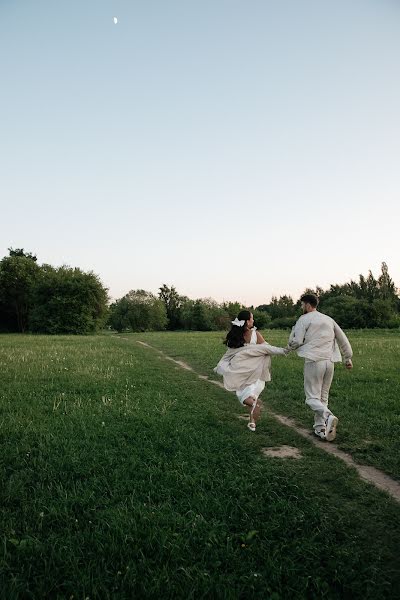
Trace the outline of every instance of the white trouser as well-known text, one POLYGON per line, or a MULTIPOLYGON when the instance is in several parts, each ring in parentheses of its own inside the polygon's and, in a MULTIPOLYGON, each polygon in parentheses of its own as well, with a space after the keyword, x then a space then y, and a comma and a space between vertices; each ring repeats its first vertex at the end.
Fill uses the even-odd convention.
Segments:
POLYGON ((319 430, 325 426, 325 422, 329 415, 332 414, 328 407, 328 400, 330 387, 333 379, 334 371, 334 363, 329 360, 323 360, 319 361, 306 361, 304 365, 304 387, 306 398, 305 402, 314 412, 314 429, 319 430))

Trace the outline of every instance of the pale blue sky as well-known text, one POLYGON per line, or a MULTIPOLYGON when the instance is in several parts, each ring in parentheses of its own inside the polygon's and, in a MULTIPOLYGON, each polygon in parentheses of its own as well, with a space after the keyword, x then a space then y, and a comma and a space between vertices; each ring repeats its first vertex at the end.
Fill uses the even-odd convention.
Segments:
POLYGON ((399 217, 400 207, 400 3, 396 0, 262 0, 120 0, 52 1, 0 0, 1 93, 0 98, 0 185, 1 219, 0 256, 7 254, 7 247, 22 247, 37 254, 40 263, 66 264, 97 272, 115 299, 136 287, 155 292, 162 283, 174 284, 180 293, 193 297, 239 300, 247 304, 267 303, 273 295, 289 293, 296 297, 307 287, 345 282, 371 269, 377 276, 383 260, 400 287, 399 217))

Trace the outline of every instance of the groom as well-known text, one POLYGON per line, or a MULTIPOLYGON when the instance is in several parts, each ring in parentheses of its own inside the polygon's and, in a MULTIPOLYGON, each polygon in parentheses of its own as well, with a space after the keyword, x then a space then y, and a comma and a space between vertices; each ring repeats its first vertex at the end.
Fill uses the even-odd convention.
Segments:
POLYGON ((305 294, 300 298, 303 314, 298 320, 292 330, 288 344, 288 349, 297 351, 297 355, 305 359, 304 370, 304 387, 306 398, 306 403, 314 412, 314 432, 318 437, 331 441, 335 440, 338 420, 328 408, 328 402, 329 392, 334 373, 334 363, 341 361, 341 351, 346 369, 352 369, 352 349, 348 339, 340 327, 332 318, 317 311, 318 299, 314 294, 305 294))

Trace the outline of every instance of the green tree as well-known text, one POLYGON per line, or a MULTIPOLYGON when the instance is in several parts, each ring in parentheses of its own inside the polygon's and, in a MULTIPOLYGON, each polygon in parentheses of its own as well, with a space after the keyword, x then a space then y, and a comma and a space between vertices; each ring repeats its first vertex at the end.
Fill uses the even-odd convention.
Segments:
POLYGON ((381 274, 378 278, 377 283, 379 291, 379 297, 381 300, 388 301, 396 308, 398 301, 398 291, 392 279, 389 274, 387 264, 384 262, 382 262, 381 269, 381 274))
POLYGON ((243 305, 237 301, 233 301, 235 302, 223 302, 222 304, 222 308, 228 315, 230 319, 230 320, 234 320, 237 316, 240 311, 244 309, 243 305))
POLYGON ((199 299, 194 302, 192 312, 192 325, 191 329, 199 331, 209 331, 213 329, 212 325, 212 321, 209 308, 207 306, 202 300, 199 299))
POLYGON ((342 295, 336 297, 332 296, 321 305, 321 312, 330 316, 343 328, 364 328, 368 326, 368 318, 371 322, 371 315, 370 305, 368 301, 349 296, 342 295))
POLYGON ((174 286, 169 287, 164 283, 159 289, 159 297, 164 303, 168 320, 168 330, 174 330, 182 328, 182 323, 181 312, 182 306, 186 299, 185 297, 180 296, 174 286))
POLYGON ((215 331, 226 330, 230 328, 230 321, 237 314, 236 310, 232 318, 226 308, 226 304, 219 304, 211 298, 204 298, 195 300, 186 299, 181 308, 181 318, 183 328, 187 330, 210 331, 215 331))
POLYGON ((217 303, 214 299, 210 298, 205 298, 195 301, 201 304, 204 308, 204 313, 207 317, 203 324, 208 328, 204 330, 211 330, 216 331, 229 329, 231 320, 229 314, 221 304, 217 303))
POLYGON ((192 318, 193 308, 195 301, 191 299, 186 298, 181 307, 180 312, 180 316, 183 329, 188 330, 193 330, 194 328, 192 325, 192 318))
POLYGON ((268 327, 272 320, 270 315, 268 312, 255 309, 251 312, 253 312, 254 322, 255 326, 259 329, 264 329, 268 327))
POLYGON ((30 310, 33 305, 33 289, 40 273, 40 269, 36 262, 36 258, 29 253, 27 254, 22 250, 15 250, 9 249, 11 255, 0 260, 0 319, 2 323, 2 328, 12 331, 24 332, 27 330, 30 310))
POLYGON ((375 321, 374 325, 367 325, 369 328, 370 326, 382 328, 398 327, 400 323, 397 312, 394 307, 393 302, 390 298, 381 298, 373 301, 372 305, 374 320, 375 321))
POLYGON ((292 328, 298 318, 295 316, 290 316, 288 317, 282 317, 274 319, 269 323, 268 327, 271 329, 288 329, 292 328))
POLYGON ((23 257, 28 258, 34 261, 35 262, 37 262, 37 256, 29 252, 25 252, 24 249, 16 249, 8 248, 9 252, 9 256, 14 257, 23 257))
POLYGON ((373 275, 370 270, 367 278, 360 274, 359 279, 359 286, 358 297, 367 300, 371 302, 379 297, 379 293, 378 282, 373 275))
POLYGON ((352 280, 348 284, 338 285, 331 285, 329 291, 322 291, 320 295, 320 310, 333 317, 343 327, 353 328, 396 327, 399 321, 399 310, 400 306, 398 292, 392 279, 389 274, 387 264, 383 262, 381 268, 381 274, 377 280, 370 270, 367 278, 360 274, 358 283, 352 280))
POLYGON ((109 313, 108 318, 108 325, 113 329, 119 332, 131 330, 131 326, 129 316, 129 302, 127 298, 123 297, 110 305, 109 313))
POLYGON ((66 266, 55 268, 49 265, 43 265, 40 270, 40 275, 35 283, 33 294, 33 304, 29 321, 31 331, 52 334, 85 334, 94 332, 100 328, 104 323, 107 312, 107 290, 102 284, 97 275, 91 272, 84 272, 78 268, 71 268, 66 266))
POLYGON ((153 294, 144 290, 132 290, 122 298, 111 305, 110 310, 109 322, 112 328, 118 331, 129 330, 136 331, 159 330, 164 330, 167 325, 167 316, 164 302, 153 294))
POLYGON ((297 309, 297 305, 295 305, 291 296, 283 295, 279 299, 275 296, 272 297, 270 304, 266 304, 258 306, 256 310, 263 312, 266 312, 270 315, 271 319, 278 319, 292 316, 296 314, 297 309))

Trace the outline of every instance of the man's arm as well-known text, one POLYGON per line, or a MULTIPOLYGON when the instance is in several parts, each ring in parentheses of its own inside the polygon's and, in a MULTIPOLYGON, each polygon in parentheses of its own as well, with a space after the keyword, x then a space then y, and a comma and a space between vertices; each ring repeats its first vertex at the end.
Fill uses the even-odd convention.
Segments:
POLYGON ((343 331, 335 321, 334 328, 335 338, 339 346, 340 351, 343 357, 346 368, 350 369, 353 367, 351 358, 352 360, 353 352, 350 343, 347 337, 343 331))
POLYGON ((306 332, 306 328, 304 323, 304 319, 300 317, 292 329, 289 339, 288 343, 288 347, 290 350, 294 350, 301 346, 304 342, 306 332))

